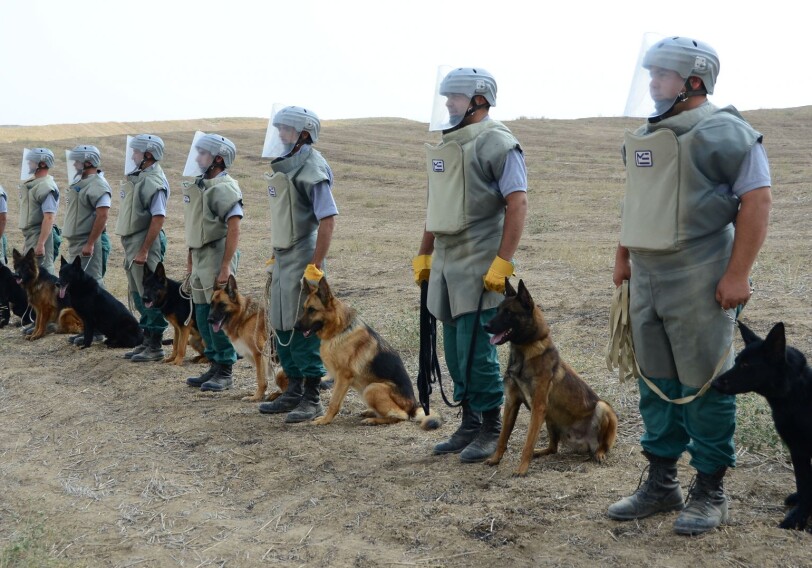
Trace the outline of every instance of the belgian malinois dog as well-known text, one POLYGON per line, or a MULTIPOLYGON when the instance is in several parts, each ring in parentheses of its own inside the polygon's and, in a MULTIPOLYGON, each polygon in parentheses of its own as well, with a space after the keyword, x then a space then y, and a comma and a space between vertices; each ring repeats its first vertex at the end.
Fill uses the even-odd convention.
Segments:
POLYGON ((399 354, 380 337, 374 330, 357 318, 355 311, 332 294, 326 278, 322 278, 315 288, 303 279, 303 284, 308 292, 302 315, 294 327, 307 337, 314 333, 321 339, 320 356, 330 376, 334 378, 334 386, 327 412, 314 420, 314 424, 325 425, 331 423, 337 414, 350 387, 355 388, 362 396, 369 408, 362 413, 362 425, 385 425, 416 418, 420 419, 420 427, 425 430, 436 429, 441 425, 439 419, 432 415, 425 415, 423 409, 416 400, 412 383, 399 354))
POLYGON ((503 424, 496 451, 485 463, 492 466, 499 464, 505 452, 521 403, 530 408, 531 415, 527 436, 519 465, 515 472, 517 476, 526 476, 531 458, 557 453, 560 442, 578 451, 589 453, 600 463, 616 441, 617 417, 610 405, 599 398, 589 385, 559 356, 540 308, 535 304, 521 279, 516 292, 506 277, 505 298, 497 309, 497 313, 485 326, 486 331, 492 334, 491 343, 498 345, 510 341, 510 351, 508 365, 504 376, 505 402, 503 424), (542 422, 546 423, 549 440, 548 448, 542 450, 535 448, 542 422))
POLYGON ((223 329, 238 353, 252 363, 256 369, 257 387, 254 395, 242 399, 246 401, 257 402, 265 400, 273 400, 279 396, 287 389, 288 379, 286 374, 281 370, 276 373, 275 381, 280 390, 266 396, 267 382, 267 374, 270 361, 264 356, 263 351, 268 340, 268 332, 266 325, 265 309, 249 297, 238 292, 236 279, 230 275, 225 287, 215 289, 212 298, 208 320, 214 332, 223 329))

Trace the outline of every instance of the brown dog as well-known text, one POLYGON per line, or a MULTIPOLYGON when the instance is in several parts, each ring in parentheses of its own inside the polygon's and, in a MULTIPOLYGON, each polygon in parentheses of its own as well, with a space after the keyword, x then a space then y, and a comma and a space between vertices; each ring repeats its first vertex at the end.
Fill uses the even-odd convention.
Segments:
POLYGON ((325 425, 331 423, 337 414, 350 387, 354 388, 362 395, 368 407, 363 416, 362 425, 378 425, 395 423, 413 418, 420 418, 420 427, 426 430, 439 428, 441 422, 431 414, 427 416, 415 398, 413 387, 399 354, 392 348, 372 329, 357 318, 355 311, 333 296, 326 279, 322 278, 316 288, 303 281, 309 293, 305 301, 303 313, 294 327, 308 337, 315 332, 321 340, 320 355, 326 368, 335 381, 331 398, 326 414, 314 420, 314 424, 325 425))
POLYGON ((561 360, 550 336, 550 332, 539 307, 535 305, 523 282, 519 281, 517 293, 506 278, 505 298, 498 308, 497 314, 484 326, 487 332, 494 334, 490 343, 499 344, 511 341, 508 366, 504 376, 505 402, 503 425, 495 453, 484 463, 498 465, 505 452, 521 403, 532 411, 527 436, 519 466, 515 472, 517 476, 526 476, 531 458, 556 453, 560 441, 579 451, 588 451, 598 462, 602 461, 616 439, 617 417, 609 404, 599 398, 568 364, 561 360), (542 422, 546 423, 550 445, 544 450, 534 449, 542 422))
POLYGON ((13 263, 17 282, 25 291, 29 304, 36 314, 36 322, 34 332, 26 338, 30 340, 36 340, 44 336, 47 332, 49 323, 56 322, 58 333, 81 333, 83 329, 82 320, 72 308, 60 303, 57 287, 57 278, 49 273, 40 269, 35 257, 33 247, 23 255, 13 248, 13 263))
POLYGON ((232 274, 224 288, 218 288, 213 292, 208 321, 215 332, 224 329, 235 349, 241 356, 251 361, 256 370, 257 380, 257 387, 254 395, 242 400, 256 402, 267 400, 273 400, 287 389, 288 379, 286 374, 281 370, 276 374, 275 381, 280 390, 266 396, 267 380, 266 381, 267 368, 271 362, 262 354, 269 336, 266 327, 265 309, 248 297, 239 293, 235 279, 232 274))

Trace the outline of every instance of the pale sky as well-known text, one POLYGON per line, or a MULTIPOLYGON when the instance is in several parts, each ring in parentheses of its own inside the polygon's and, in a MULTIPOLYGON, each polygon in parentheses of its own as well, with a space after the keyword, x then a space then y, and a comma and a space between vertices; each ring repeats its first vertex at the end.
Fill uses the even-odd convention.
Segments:
POLYGON ((494 75, 498 84, 497 106, 490 113, 495 119, 621 116, 645 32, 693 37, 713 45, 722 60, 715 101, 735 104, 741 110, 812 105, 808 20, 798 10, 799 3, 782 0, 756 3, 713 2, 589 1, 556 2, 479 0, 447 1, 265 0, 165 0, 161 3, 111 0, 0 0, 0 126, 119 121, 142 121, 226 117, 269 117, 274 103, 306 106, 324 119, 398 117, 429 122, 438 65, 483 67, 494 75))

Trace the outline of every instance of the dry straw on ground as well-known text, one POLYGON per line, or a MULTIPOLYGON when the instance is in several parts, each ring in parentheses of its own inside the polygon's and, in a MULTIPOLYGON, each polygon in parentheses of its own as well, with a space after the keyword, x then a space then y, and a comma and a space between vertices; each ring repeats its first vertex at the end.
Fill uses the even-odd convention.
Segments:
MULTIPOLYGON (((186 388, 184 378, 202 367, 127 363, 121 353, 98 346, 78 352, 59 335, 28 343, 15 328, 0 330, 0 566, 535 566, 810 566, 811 535, 775 529, 783 513, 782 500, 792 489, 793 477, 763 401, 750 395, 739 399, 739 467, 726 478, 732 505, 731 524, 700 538, 679 538, 671 533, 672 514, 624 524, 606 519, 605 506, 635 488, 643 463, 637 441, 641 428, 634 386, 621 386, 604 365, 611 273, 624 175, 618 151, 623 131, 635 123, 615 118, 573 121, 521 120, 508 124, 524 145, 530 177, 530 214, 517 258, 518 272, 544 310, 561 353, 620 414, 619 442, 603 467, 567 451, 532 462, 528 478, 512 478, 528 415, 524 410, 504 462, 497 468, 460 464, 455 457, 432 457, 429 448, 455 428, 457 419, 435 393, 433 403, 447 421, 441 431, 426 433, 412 423, 372 429, 359 426, 361 403, 353 393, 332 426, 286 425, 238 399, 253 390, 254 372, 244 361, 236 364, 236 390, 216 397, 186 388)), ((403 353, 411 373, 416 366, 418 293, 411 280, 410 260, 417 248, 425 212, 424 142, 435 139, 423 125, 396 118, 325 122, 318 146, 334 168, 340 216, 327 268, 332 288, 403 353)), ((260 296, 269 246, 264 161, 259 158, 266 121, 260 119, 226 119, 178 123, 78 125, 26 129, 0 128, 0 181, 11 194, 9 240, 17 247, 15 183, 23 146, 47 145, 61 158, 63 150, 81 142, 99 145, 113 188, 121 177, 124 136, 152 130, 168 143, 164 164, 173 188, 167 223, 169 274, 179 278, 184 270, 180 174, 194 130, 218 131, 236 141, 239 153, 232 172, 243 188, 247 215, 243 222, 239 289, 260 296)), ((743 318, 758 332, 783 319, 792 343, 812 355, 809 258, 812 163, 812 107, 747 113, 754 126, 763 132, 773 171, 775 201, 770 233, 754 271, 756 293, 743 318)), ((115 240, 106 285, 122 300, 126 292, 120 245, 115 240)), ((686 460, 679 464, 684 486, 692 474, 686 460)), ((55 170, 64 189, 62 161, 55 170)))

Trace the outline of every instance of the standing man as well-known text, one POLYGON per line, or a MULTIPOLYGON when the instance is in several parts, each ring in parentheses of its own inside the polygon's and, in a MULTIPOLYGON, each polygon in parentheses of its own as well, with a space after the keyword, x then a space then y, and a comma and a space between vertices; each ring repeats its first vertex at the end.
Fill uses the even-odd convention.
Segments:
POLYGON ((7 194, 4 188, 0 184, 0 263, 7 264, 7 240, 5 234, 5 230, 7 222, 7 214, 8 210, 7 203, 7 194))
POLYGON ((503 294, 505 278, 513 275, 513 258, 522 234, 527 211, 527 176, 523 154, 518 141, 505 126, 489 117, 489 109, 496 104, 497 85, 493 76, 482 68, 457 68, 440 77, 430 131, 443 130, 442 144, 427 147, 428 187, 427 218, 421 244, 413 265, 416 283, 428 280, 428 309, 443 325, 445 358, 454 383, 454 400, 462 402, 462 423, 449 439, 433 447, 435 454, 460 453, 460 460, 467 463, 484 461, 494 452, 501 428, 500 407, 503 400, 503 386, 496 349, 482 326, 494 316, 503 294), (469 358, 473 358, 470 368, 470 376, 466 376, 469 358))
POLYGON ((608 515, 615 520, 639 519, 663 511, 682 510, 674 524, 675 533, 692 535, 705 532, 727 521, 729 505, 722 486, 726 468, 734 466, 735 398, 710 389, 703 393, 700 389, 732 365, 732 345, 737 307, 746 304, 751 294, 749 276, 754 260, 765 238, 771 203, 770 172, 761 134, 754 130, 733 107, 717 108, 706 97, 713 92, 720 66, 717 54, 709 44, 683 37, 669 37, 644 46, 639 73, 643 96, 632 87, 626 115, 648 117, 647 123, 625 137, 624 153, 627 175, 620 239, 612 278, 616 286, 630 279, 630 316, 636 357, 645 378, 640 380, 640 413, 645 426, 640 445, 650 465, 647 479, 634 494, 609 506, 608 515), (697 474, 685 506, 677 476, 677 460, 687 450, 697 474))
POLYGON ((54 246, 52 232, 60 196, 58 187, 49 171, 54 165, 54 153, 46 148, 26 149, 23 153, 23 158, 19 191, 20 202, 19 225, 24 237, 23 255, 33 248, 39 266, 51 274, 56 274, 54 266, 54 246))
POLYGON ((140 326, 144 331, 144 342, 123 356, 135 362, 163 360, 162 337, 168 323, 159 308, 147 308, 142 301, 144 265, 154 272, 158 263, 163 261, 165 245, 162 241, 167 202, 169 195, 169 184, 159 163, 164 154, 164 143, 160 137, 148 134, 140 134, 134 137, 128 137, 125 152, 125 167, 126 181, 122 182, 120 207, 115 232, 120 236, 125 253, 124 268, 127 275, 129 292, 140 315, 140 326))
POLYGON ((295 423, 310 420, 323 415, 319 389, 325 370, 320 357, 320 339, 314 334, 307 338, 294 329, 304 297, 302 279, 317 283, 323 276, 325 258, 329 248, 338 212, 332 193, 333 175, 328 163, 312 146, 318 139, 321 124, 316 114, 302 107, 288 106, 273 114, 269 125, 262 157, 272 157, 273 175, 268 176, 273 251, 272 280, 269 311, 280 362, 289 380, 286 392, 274 401, 260 404, 258 409, 263 413, 288 413, 284 422, 295 423))
POLYGON ((206 391, 218 392, 232 387, 232 368, 237 359, 235 351, 224 330, 214 331, 208 320, 211 300, 215 286, 224 287, 230 274, 236 274, 239 255, 238 249, 240 222, 243 215, 241 191, 237 182, 227 172, 236 157, 236 146, 228 139, 220 135, 197 132, 194 138, 183 176, 196 176, 196 181, 184 183, 184 215, 186 244, 188 248, 187 267, 198 328, 206 347, 205 354, 211 365, 205 373, 187 379, 187 385, 206 391))

